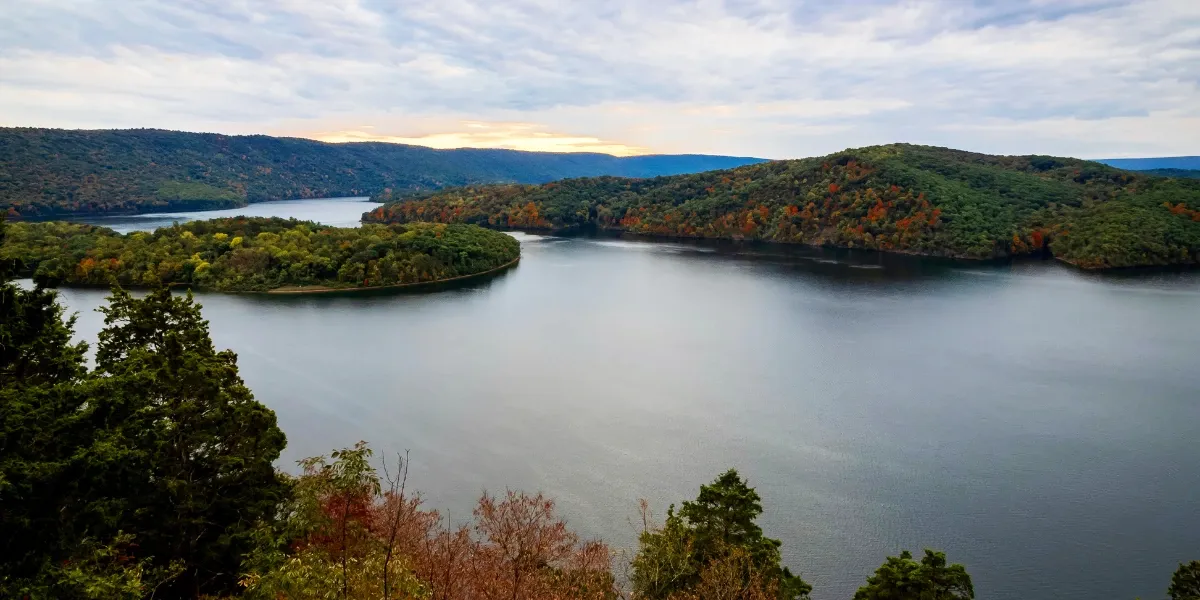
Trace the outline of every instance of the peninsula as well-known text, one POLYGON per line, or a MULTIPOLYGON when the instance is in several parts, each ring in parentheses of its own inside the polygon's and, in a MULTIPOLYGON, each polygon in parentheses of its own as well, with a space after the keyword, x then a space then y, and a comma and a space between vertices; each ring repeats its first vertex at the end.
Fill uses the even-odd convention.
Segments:
POLYGON ((118 233, 108 228, 65 222, 10 222, 0 253, 0 259, 20 265, 18 273, 49 285, 152 287, 161 284, 224 292, 323 292, 435 283, 488 273, 515 264, 520 255, 520 243, 511 236, 472 225, 427 224, 367 225, 360 228, 340 228, 291 219, 236 217, 178 224, 151 232, 118 233))

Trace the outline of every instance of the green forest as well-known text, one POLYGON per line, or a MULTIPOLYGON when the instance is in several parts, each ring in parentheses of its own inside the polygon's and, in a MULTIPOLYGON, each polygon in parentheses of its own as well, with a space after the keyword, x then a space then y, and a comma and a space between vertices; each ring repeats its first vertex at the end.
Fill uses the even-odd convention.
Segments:
POLYGON ((991 259, 1027 255, 1050 256, 1087 269, 1200 264, 1200 180, 1141 174, 1077 159, 1042 156, 994 156, 934 147, 897 144, 848 150, 821 158, 770 162, 721 171, 638 180, 612 177, 573 179, 537 185, 470 186, 422 194, 392 202, 364 215, 366 221, 393 223, 426 221, 565 231, 595 228, 658 236, 787 242, 972 259, 991 259))
POLYGON ((1141 171, 1141 173, 1168 177, 1176 177, 1200 179, 1200 170, 1190 169, 1165 168, 1153 169, 1141 171))
POLYGON ((512 236, 471 225, 421 224, 397 225, 369 225, 359 228, 340 228, 291 219, 234 217, 178 224, 151 232, 135 232, 123 235, 107 228, 64 222, 12 222, 0 250, 0 259, 14 263, 18 274, 48 285, 78 285, 139 287, 178 286, 226 292, 246 292, 357 289, 433 282, 487 272, 517 261, 521 246, 512 236))
MULTIPOLYGON (((427 507, 408 476, 409 456, 375 457, 366 443, 300 461, 291 475, 274 467, 287 442, 272 410, 256 400, 239 375, 237 354, 216 349, 195 298, 158 286, 140 299, 117 287, 110 297, 90 362, 88 343, 73 340, 74 317, 67 316, 53 289, 17 287, 18 265, 0 260, 0 532, 0 597, 42 600, 252 599, 278 600, 805 600, 813 593, 800 565, 784 565, 781 540, 773 539, 758 524, 760 515, 789 507, 765 507, 751 483, 731 468, 660 518, 642 501, 636 547, 622 554, 599 540, 583 540, 557 515, 553 498, 515 491, 481 495, 466 523, 427 507)), ((878 570, 865 574, 852 600, 971 600, 976 594, 966 567, 933 550, 883 557, 878 570)), ((1172 600, 1200 599, 1200 560, 1184 564, 1162 585, 1172 600)))
POLYGON ((436 189, 451 186, 495 182, 540 183, 562 178, 609 174, 641 177, 727 168, 761 161, 750 158, 694 155, 618 157, 589 153, 563 154, 484 149, 443 150, 389 143, 325 143, 307 139, 270 137, 264 135, 238 136, 145 129, 92 131, 32 128, 0 128, 0 211, 13 218, 78 214, 116 213, 233 208, 252 202, 287 199, 354 196, 436 189))

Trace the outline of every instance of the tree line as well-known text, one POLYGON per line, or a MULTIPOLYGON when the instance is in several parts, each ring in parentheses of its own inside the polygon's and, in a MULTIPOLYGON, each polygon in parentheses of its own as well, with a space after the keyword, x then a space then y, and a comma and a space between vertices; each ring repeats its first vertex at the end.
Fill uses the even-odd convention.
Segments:
MULTIPOLYGON (((301 461, 294 477, 273 467, 287 441, 272 410, 257 401, 241 379, 234 352, 216 350, 196 300, 159 287, 138 298, 116 287, 106 307, 91 366, 87 362, 88 343, 73 341, 74 317, 66 315, 53 290, 16 286, 17 265, 0 260, 0 532, 0 597, 67 600, 243 598, 269 600, 620 600, 803 600, 813 587, 782 562, 781 541, 768 537, 756 521, 765 510, 759 495, 736 470, 727 470, 659 522, 642 503, 642 531, 632 557, 623 561, 602 541, 582 539, 557 515, 552 498, 514 491, 481 495, 469 523, 454 524, 409 487, 407 455, 376 463, 366 443, 301 461)), ((927 549, 917 557, 906 551, 887 558, 856 592, 853 600, 967 600, 976 597, 969 573, 939 552, 927 549)), ((1167 590, 1172 600, 1200 599, 1200 561, 1179 566, 1167 590)))
POLYGON ((1200 180, 1135 173, 1076 159, 1036 156, 992 156, 939 148, 901 144, 849 150, 820 158, 764 163, 730 170, 640 180, 609 177, 564 180, 538 185, 471 186, 421 194, 394 201, 363 215, 366 221, 392 223, 427 221, 566 231, 597 228, 658 236, 750 240, 810 244, 972 259, 988 259, 1030 255, 1054 257, 1085 268, 1200 264, 1200 180))
POLYGON ((283 288, 347 289, 426 283, 485 272, 510 264, 520 256, 520 242, 505 234, 469 225, 415 224, 400 226, 369 225, 359 228, 340 228, 291 219, 237 217, 177 224, 150 232, 119 233, 107 228, 67 222, 19 222, 10 224, 8 234, 0 247, 0 258, 18 263, 17 274, 48 284, 142 287, 177 285, 219 291, 266 291, 283 288))

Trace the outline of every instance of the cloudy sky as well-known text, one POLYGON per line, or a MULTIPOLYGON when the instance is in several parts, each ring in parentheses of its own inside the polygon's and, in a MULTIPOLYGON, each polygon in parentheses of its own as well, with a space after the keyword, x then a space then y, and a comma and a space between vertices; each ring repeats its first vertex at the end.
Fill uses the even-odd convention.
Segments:
POLYGON ((593 150, 620 154, 697 152, 783 158, 817 155, 845 148, 900 140, 998 153, 1039 153, 1094 157, 1200 154, 1200 0, 395 0, 0 0, 0 125, 81 128, 155 127, 186 130, 291 135, 334 141, 379 139, 441 147, 481 146, 542 150, 593 150))

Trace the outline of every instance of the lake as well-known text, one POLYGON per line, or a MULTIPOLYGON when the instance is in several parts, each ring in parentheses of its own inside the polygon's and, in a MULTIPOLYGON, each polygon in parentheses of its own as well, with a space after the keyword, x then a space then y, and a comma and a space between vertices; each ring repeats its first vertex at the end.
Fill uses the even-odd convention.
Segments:
MULTIPOLYGON (((238 352, 243 377, 260 400, 275 410, 290 441, 281 465, 368 439, 380 453, 412 450, 411 484, 458 522, 467 517, 481 490, 541 490, 555 497, 573 528, 619 547, 633 546, 638 498, 647 498, 659 516, 729 467, 737 467, 764 497, 763 529, 782 541, 785 561, 815 586, 815 600, 846 600, 889 553, 933 547, 967 566, 981 600, 1160 598, 1178 562, 1200 558, 1200 273, 1163 273, 1116 277, 1082 273, 1053 263, 975 264, 765 245, 660 243, 614 238, 564 238, 517 234, 524 247, 521 264, 498 278, 439 293, 327 297, 199 296, 217 346, 238 352)), ((251 205, 254 212, 349 224, 373 204, 335 200, 251 205)), ((103 291, 63 290, 63 301, 80 315, 79 336, 94 341, 103 291)))

